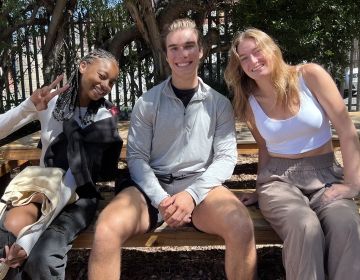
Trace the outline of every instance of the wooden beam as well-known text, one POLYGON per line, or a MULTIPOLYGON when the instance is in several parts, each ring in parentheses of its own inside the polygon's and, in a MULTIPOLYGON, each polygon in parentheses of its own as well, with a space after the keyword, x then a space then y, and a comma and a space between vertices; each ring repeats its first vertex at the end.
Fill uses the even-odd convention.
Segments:
MULTIPOLYGON (((14 147, 14 148, 3 149, 0 158, 3 158, 5 160, 39 160, 41 155, 41 150, 37 148, 31 147, 27 148, 23 147, 19 148, 14 147)), ((258 147, 257 143, 253 142, 246 142, 244 143, 238 143, 237 146, 238 154, 258 154, 258 147)), ((124 146, 121 151, 120 159, 125 161, 126 157, 126 146, 124 146)), ((332 140, 334 148, 340 147, 339 139, 335 138, 332 140)))
POLYGON ((39 160, 41 155, 41 149, 35 148, 28 148, 30 149, 22 148, 10 148, 12 149, 7 149, 3 150, 2 155, 5 160, 20 160, 18 159, 25 160, 39 160))
MULTIPOLYGON (((168 227, 165 223, 163 225, 151 232, 133 237, 124 244, 124 247, 150 247, 173 246, 207 246, 224 245, 224 240, 218 236, 198 231, 192 227, 183 227, 175 229, 168 227)), ((259 209, 254 206, 248 207, 249 212, 254 224, 256 244, 282 244, 281 240, 268 223, 262 216, 259 209)), ((76 248, 91 248, 93 240, 94 229, 93 227, 80 234, 80 235, 75 241, 73 247, 76 248)))
MULTIPOLYGON (((150 247, 173 246, 205 246, 224 245, 224 240, 218 236, 197 231, 194 227, 183 227, 175 229, 169 227, 165 224, 163 224, 159 227, 151 232, 133 237, 125 243, 124 247, 150 247)), ((260 245, 269 244, 282 244, 282 241, 269 224, 263 217, 260 210, 257 206, 253 205, 254 206, 246 207, 252 219, 254 226, 254 232, 256 244, 260 245)), ((89 228, 79 235, 73 244, 73 248, 85 248, 90 249, 92 245, 94 232, 94 225, 92 224, 89 228)), ((100 202, 100 212, 107 204, 111 200, 113 196, 112 192, 101 193, 105 199, 100 202)), ((232 189, 233 193, 238 196, 243 193, 247 193, 255 191, 254 189, 232 189)), ((356 197, 355 201, 360 209, 360 197, 356 197)))
MULTIPOLYGON (((153 231, 151 232, 133 237, 125 243, 124 247, 150 247, 173 246, 199 246, 224 245, 224 240, 218 236, 198 231, 195 228, 187 226, 175 229, 169 227, 164 223, 153 231)), ((273 230, 267 221, 265 221, 259 209, 255 206, 247 207, 254 224, 256 244, 282 244, 281 240, 273 230)), ((79 235, 73 244, 73 248, 91 248, 93 240, 94 230, 94 225, 92 224, 89 228, 79 235)), ((113 197, 115 195, 111 192, 105 192, 101 195, 105 198, 100 203, 99 207, 100 211, 104 208, 113 197)), ((234 189, 233 191, 238 197, 241 193, 252 192, 255 190, 253 189, 234 189)))
POLYGON ((9 173, 15 169, 15 168, 20 167, 28 163, 28 160, 8 160, 0 162, 0 177, 1 177, 9 173))
MULTIPOLYGON (((29 147, 30 148, 16 148, 6 149, 2 150, 1 157, 5 160, 39 160, 41 155, 41 150, 42 149, 29 147)), ((120 159, 125 159, 126 157, 126 147, 124 147, 121 152, 120 159)))

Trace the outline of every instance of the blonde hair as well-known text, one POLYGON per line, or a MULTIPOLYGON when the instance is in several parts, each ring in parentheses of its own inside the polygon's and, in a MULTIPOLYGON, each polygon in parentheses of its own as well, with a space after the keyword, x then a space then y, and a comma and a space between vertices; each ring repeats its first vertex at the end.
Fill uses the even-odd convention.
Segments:
POLYGON ((230 91, 232 91, 234 95, 233 103, 236 116, 243 120, 248 120, 248 98, 253 93, 257 86, 255 81, 246 74, 241 67, 240 60, 237 50, 238 47, 241 42, 246 39, 254 39, 258 48, 263 52, 265 57, 272 60, 272 70, 271 79, 277 94, 277 103, 281 104, 285 107, 292 109, 294 104, 298 104, 299 100, 298 87, 298 76, 296 67, 287 64, 283 59, 282 53, 279 47, 271 37, 259 29, 253 28, 249 28, 242 32, 237 33, 233 40, 229 53, 229 60, 224 75, 225 80, 230 91))
POLYGON ((203 44, 202 42, 202 38, 201 34, 198 29, 195 22, 192 20, 188 18, 182 18, 174 20, 172 23, 164 26, 161 36, 162 42, 162 48, 165 53, 166 53, 166 39, 169 33, 173 32, 178 30, 189 29, 193 30, 197 36, 197 43, 199 47, 199 49, 202 49, 203 44))

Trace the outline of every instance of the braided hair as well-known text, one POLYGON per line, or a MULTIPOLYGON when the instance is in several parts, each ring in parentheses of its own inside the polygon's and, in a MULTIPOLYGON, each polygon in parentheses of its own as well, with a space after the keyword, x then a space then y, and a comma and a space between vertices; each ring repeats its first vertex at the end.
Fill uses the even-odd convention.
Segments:
MULTIPOLYGON (((69 88, 63 93, 57 99, 55 107, 53 111, 53 116, 56 120, 61 121, 67 120, 73 117, 76 108, 79 102, 79 95, 81 74, 78 67, 77 67, 68 80, 69 88)), ((118 61, 116 59, 114 55, 109 52, 102 49, 95 49, 87 54, 80 60, 79 65, 83 62, 91 64, 94 60, 99 59, 104 59, 112 61, 119 67, 118 61)), ((82 125, 87 125, 92 122, 99 108, 104 106, 104 97, 96 101, 91 101, 87 109, 85 116, 81 119, 82 125)))

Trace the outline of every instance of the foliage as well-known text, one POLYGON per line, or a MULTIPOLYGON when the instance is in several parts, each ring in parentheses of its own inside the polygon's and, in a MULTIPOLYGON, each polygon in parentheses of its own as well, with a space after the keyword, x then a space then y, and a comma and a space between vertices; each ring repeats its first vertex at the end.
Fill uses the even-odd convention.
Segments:
POLYGON ((0 78, 0 111, 4 112, 3 104, 4 102, 7 109, 17 103, 8 91, 6 93, 5 90, 9 84, 6 73, 9 71, 9 66, 12 62, 11 57, 11 52, 20 52, 22 47, 22 40, 24 33, 23 27, 26 26, 30 19, 34 17, 34 13, 29 9, 27 1, 21 1, 9 0, 0 2, 0 78), (21 30, 16 37, 13 33, 17 30, 21 30))
POLYGON ((116 32, 128 27, 131 23, 129 23, 129 16, 121 1, 95 0, 79 0, 78 3, 77 8, 74 12, 78 19, 79 20, 86 20, 90 22, 94 28, 91 29, 92 42, 94 42, 95 47, 99 47, 112 37, 116 32))
POLYGON ((285 59, 290 63, 295 64, 307 61, 320 63, 336 76, 342 75, 344 67, 349 63, 348 54, 351 47, 351 40, 355 37, 359 38, 360 24, 358 15, 359 13, 359 7, 358 0, 311 0, 307 1, 299 0, 274 0, 270 1, 258 0, 246 0, 239 3, 234 10, 233 25, 234 30, 241 30, 247 27, 256 27, 266 32, 278 41, 284 52, 285 59))
POLYGON ((30 61, 36 57, 38 51, 42 53, 43 65, 39 65, 46 81, 50 80, 60 71, 65 69, 68 75, 73 69, 74 63, 86 50, 83 46, 83 40, 88 48, 101 47, 110 51, 119 59, 122 70, 120 81, 130 96, 125 96, 123 101, 133 104, 138 96, 145 90, 163 79, 168 72, 166 61, 160 48, 159 37, 162 26, 176 18, 186 15, 194 17, 200 28, 205 19, 216 30, 206 29, 204 66, 208 67, 201 70, 205 79, 221 92, 226 92, 222 78, 223 70, 227 60, 226 55, 233 32, 251 26, 262 29, 277 39, 283 49, 286 60, 293 64, 305 61, 313 61, 324 65, 332 74, 340 77, 344 67, 348 64, 348 54, 352 38, 360 38, 360 11, 358 0, 308 0, 245 0, 239 1, 227 0, 102 0, 5 0, 0 2, 0 89, 0 97, 9 99, 8 80, 9 72, 15 81, 22 73, 13 73, 14 54, 21 55, 29 41, 29 37, 34 38, 41 34, 44 42, 41 49, 36 50, 30 49, 30 61), (217 13, 224 11, 231 17, 220 19, 212 16, 213 10, 217 13), (216 78, 211 77, 212 73, 216 73, 216 78))

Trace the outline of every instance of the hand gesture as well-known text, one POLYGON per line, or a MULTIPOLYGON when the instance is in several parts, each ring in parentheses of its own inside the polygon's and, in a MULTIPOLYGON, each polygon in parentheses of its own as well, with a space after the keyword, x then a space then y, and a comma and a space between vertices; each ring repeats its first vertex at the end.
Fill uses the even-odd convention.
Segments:
POLYGON ((251 192, 253 193, 244 193, 240 195, 239 200, 246 206, 252 205, 258 201, 258 197, 256 192, 251 192))
POLYGON ((191 216, 192 212, 195 207, 195 203, 194 203, 193 199, 189 193, 185 191, 176 194, 163 200, 159 206, 159 210, 165 221, 170 227, 179 227, 187 223, 191 223, 191 216))
POLYGON ((8 245, 5 245, 5 251, 6 257, 0 259, 0 262, 4 262, 7 265, 12 268, 17 268, 15 267, 21 266, 28 256, 24 249, 20 246, 17 244, 15 243, 9 247, 8 245))
POLYGON ((174 201, 174 197, 170 196, 164 199, 163 199, 159 205, 158 209, 160 213, 164 220, 165 221, 167 221, 173 214, 176 210, 175 206, 173 206, 174 201))
POLYGON ((359 192, 359 191, 349 185, 345 184, 333 184, 331 187, 327 188, 321 197, 321 205, 325 205, 334 201, 346 198, 353 198, 357 196, 359 192))
POLYGON ((38 111, 44 110, 47 109, 47 106, 50 100, 57 95, 64 92, 65 91, 69 88, 68 84, 60 88, 57 88, 56 90, 52 91, 51 90, 55 89, 60 82, 63 79, 64 75, 62 74, 57 77, 49 86, 45 86, 41 88, 35 90, 31 96, 30 95, 30 99, 33 103, 38 111))

